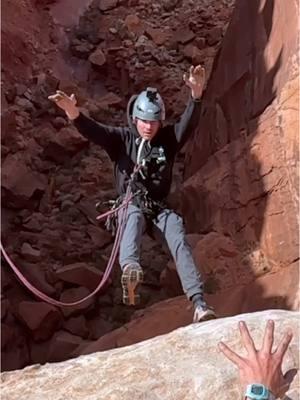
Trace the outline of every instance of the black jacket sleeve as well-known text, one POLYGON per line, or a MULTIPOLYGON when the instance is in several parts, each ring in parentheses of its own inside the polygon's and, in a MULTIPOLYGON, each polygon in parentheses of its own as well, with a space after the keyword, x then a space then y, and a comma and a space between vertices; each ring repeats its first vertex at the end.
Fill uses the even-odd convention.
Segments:
POLYGON ((180 120, 176 123, 174 127, 176 139, 178 144, 182 147, 195 127, 200 115, 200 104, 201 104, 200 100, 195 100, 190 96, 188 103, 184 112, 180 118, 180 120))
POLYGON ((96 144, 100 145, 108 154, 111 160, 115 160, 118 152, 122 146, 124 134, 124 129, 120 127, 107 126, 96 121, 81 113, 73 122, 75 126, 82 135, 88 139, 96 144))

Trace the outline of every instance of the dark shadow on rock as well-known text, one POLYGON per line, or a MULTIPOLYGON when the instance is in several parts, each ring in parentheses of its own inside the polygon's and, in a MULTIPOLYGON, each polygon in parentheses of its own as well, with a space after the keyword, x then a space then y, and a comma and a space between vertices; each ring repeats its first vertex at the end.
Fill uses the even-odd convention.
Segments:
MULTIPOLYGON (((268 129, 271 135, 273 126, 262 125, 264 121, 273 118, 276 110, 269 107, 280 93, 283 83, 291 74, 287 69, 288 57, 294 54, 296 49, 292 47, 292 54, 288 43, 281 43, 281 49, 275 46, 274 29, 280 29, 292 32, 290 28, 279 22, 280 4, 272 0, 264 2, 258 0, 250 1, 237 1, 226 35, 214 64, 212 74, 203 98, 200 120, 192 138, 187 146, 184 173, 185 181, 182 193, 181 210, 184 215, 189 233, 207 234, 211 232, 218 232, 221 236, 230 238, 242 256, 241 264, 237 271, 231 271, 232 277, 231 287, 233 291, 240 285, 251 285, 257 296, 263 298, 263 290, 256 281, 256 278, 272 270, 274 266, 261 249, 261 241, 266 239, 265 227, 270 196, 277 186, 265 185, 267 175, 272 173, 273 167, 268 146, 270 139, 264 131, 268 129), (262 163, 260 149, 266 152, 262 163)), ((283 297, 280 301, 280 308, 290 308, 291 304, 283 297)), ((271 297, 265 304, 265 308, 269 308, 279 301, 271 297)), ((218 274, 218 265, 210 265, 212 274, 218 274)), ((221 271, 219 277, 219 287, 223 285, 221 271)), ((246 309, 242 312, 256 311, 246 309)))

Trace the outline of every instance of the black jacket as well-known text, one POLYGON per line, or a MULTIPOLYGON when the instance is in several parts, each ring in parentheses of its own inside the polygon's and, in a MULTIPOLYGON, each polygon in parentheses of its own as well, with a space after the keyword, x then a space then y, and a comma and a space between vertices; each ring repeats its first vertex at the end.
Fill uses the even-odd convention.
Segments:
MULTIPOLYGON (((141 188, 146 190, 149 197, 156 201, 160 201, 165 199, 169 193, 172 180, 172 170, 176 153, 179 151, 194 127, 195 123, 200 112, 200 102, 190 98, 186 108, 180 119, 177 123, 160 128, 155 137, 143 147, 142 156, 146 160, 146 164, 134 185, 134 189, 141 188)), ((125 192, 129 179, 137 160, 137 153, 141 139, 131 118, 132 102, 129 106, 127 111, 128 121, 128 127, 115 127, 104 125, 93 120, 80 113, 79 117, 74 120, 74 124, 81 134, 93 142, 101 146, 108 154, 110 158, 115 164, 115 176, 117 192, 122 196, 125 192)))

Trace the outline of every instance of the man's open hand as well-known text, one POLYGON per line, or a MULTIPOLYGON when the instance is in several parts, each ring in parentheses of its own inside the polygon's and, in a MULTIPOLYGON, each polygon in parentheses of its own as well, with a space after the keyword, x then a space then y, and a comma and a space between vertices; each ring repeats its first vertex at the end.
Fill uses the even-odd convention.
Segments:
POLYGON ((282 372, 282 365, 283 359, 293 336, 291 332, 286 332, 280 342, 275 351, 272 352, 272 348, 274 339, 274 321, 269 320, 266 327, 263 341, 263 345, 261 349, 257 350, 248 330, 246 323, 242 321, 239 325, 240 332, 243 344, 247 352, 247 357, 241 357, 222 342, 219 343, 219 348, 226 357, 238 367, 240 375, 240 381, 245 391, 247 384, 259 383, 265 385, 273 394, 278 395, 282 390, 286 389, 287 381, 282 372))
POLYGON ((79 115, 79 110, 77 106, 76 107, 77 101, 74 94, 73 93, 70 97, 65 93, 63 91, 57 90, 55 95, 48 96, 48 99, 52 101, 57 104, 57 106, 64 110, 66 113, 69 119, 72 120, 78 117, 79 115))
POLYGON ((201 65, 197 65, 196 67, 192 66, 190 67, 189 72, 190 73, 184 73, 183 78, 183 79, 185 83, 191 90, 191 94, 194 99, 198 99, 201 98, 205 83, 205 69, 201 65))

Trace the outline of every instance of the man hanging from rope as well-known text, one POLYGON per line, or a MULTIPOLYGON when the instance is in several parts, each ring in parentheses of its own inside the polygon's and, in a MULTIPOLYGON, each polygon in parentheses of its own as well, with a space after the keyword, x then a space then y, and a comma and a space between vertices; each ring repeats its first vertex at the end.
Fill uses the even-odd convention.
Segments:
POLYGON ((191 133, 200 111, 200 102, 205 81, 205 70, 200 65, 190 68, 189 73, 183 75, 184 82, 190 88, 191 94, 186 109, 178 122, 173 125, 162 125, 165 118, 165 109, 163 101, 156 89, 148 88, 138 95, 131 98, 127 106, 128 127, 115 127, 104 125, 82 114, 76 105, 77 101, 74 94, 69 97, 60 90, 48 98, 53 101, 66 112, 67 117, 72 121, 80 133, 93 142, 105 149, 114 164, 115 179, 119 199, 123 198, 128 184, 132 177, 133 170, 136 165, 140 167, 135 180, 131 183, 135 196, 129 205, 126 223, 119 251, 119 260, 122 272, 123 303, 131 305, 137 304, 139 300, 138 288, 143 279, 143 271, 140 265, 140 248, 142 236, 149 223, 163 234, 174 259, 184 292, 194 306, 194 323, 216 317, 214 311, 206 305, 203 295, 203 283, 192 256, 191 249, 186 240, 183 222, 182 218, 166 206, 165 200, 170 190, 172 178, 172 172, 175 156, 191 133))

